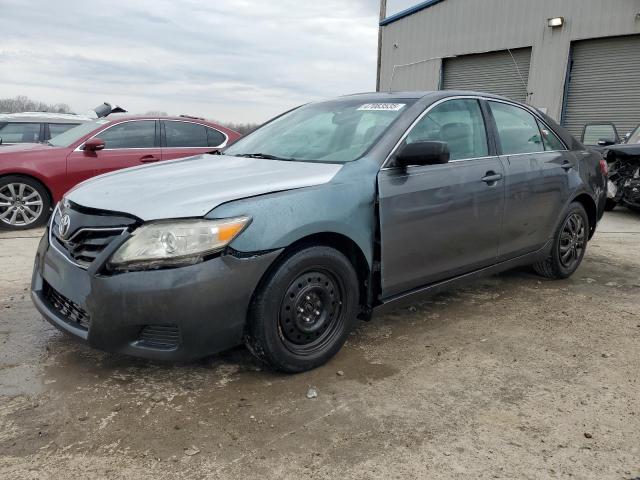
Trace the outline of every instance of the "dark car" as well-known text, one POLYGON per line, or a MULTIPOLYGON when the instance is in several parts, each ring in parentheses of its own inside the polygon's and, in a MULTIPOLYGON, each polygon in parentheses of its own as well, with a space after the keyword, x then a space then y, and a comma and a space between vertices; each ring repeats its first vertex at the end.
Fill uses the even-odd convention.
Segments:
MULTIPOLYGON (((9 146, 0 148, 0 229, 21 230, 38 226, 46 223, 53 205, 60 200, 65 192, 84 180, 111 171, 139 165, 217 151, 227 146, 240 137, 238 133, 203 119, 192 117, 168 117, 136 116, 130 117, 103 118, 79 125, 52 138, 44 144, 30 144, 9 146)), ((109 109, 113 110, 109 104, 105 104, 109 109)))
POLYGON ((591 123, 584 126, 582 137, 582 142, 589 147, 601 153, 607 162, 609 172, 607 186, 607 198, 605 206, 605 211, 611 211, 618 205, 622 205, 636 211, 640 211, 640 125, 620 139, 616 126, 610 122, 603 123, 591 123))
POLYGON ((446 91, 420 93, 360 94, 307 105, 284 114, 235 143, 214 161, 207 157, 142 167, 102 176, 72 189, 58 206, 36 256, 31 295, 37 308, 52 324, 100 349, 162 360, 196 359, 244 343, 256 356, 274 368, 293 373, 321 365, 338 352, 357 318, 368 319, 374 309, 391 308, 470 278, 529 264, 548 278, 567 278, 578 268, 604 209, 606 165, 599 154, 589 151, 552 120, 529 106, 488 94, 446 91))

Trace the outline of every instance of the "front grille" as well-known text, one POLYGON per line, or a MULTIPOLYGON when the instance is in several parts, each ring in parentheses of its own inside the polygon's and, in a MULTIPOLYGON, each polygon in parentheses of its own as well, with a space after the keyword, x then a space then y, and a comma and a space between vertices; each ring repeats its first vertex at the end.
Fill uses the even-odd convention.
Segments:
POLYGON ((80 328, 84 330, 88 330, 90 326, 90 318, 88 313, 79 305, 64 296, 58 292, 47 283, 43 283, 43 292, 45 297, 53 309, 62 316, 63 319, 72 326, 80 328))
POLYGON ((52 238, 57 248, 62 250, 78 265, 87 269, 96 258, 112 241, 123 233, 127 227, 95 227, 79 228, 72 233, 68 239, 61 236, 59 232, 59 224, 61 216, 60 212, 56 211, 53 217, 50 227, 52 238))
POLYGON ((163 349, 172 349, 177 348, 180 338, 180 334, 179 327, 174 324, 165 324, 163 325, 146 325, 141 331, 139 337, 139 345, 152 348, 163 349))

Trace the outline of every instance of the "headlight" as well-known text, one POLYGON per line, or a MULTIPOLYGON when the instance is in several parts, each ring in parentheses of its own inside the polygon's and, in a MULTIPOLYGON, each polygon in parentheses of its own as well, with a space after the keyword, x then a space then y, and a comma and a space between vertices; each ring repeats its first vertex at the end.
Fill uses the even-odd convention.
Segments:
POLYGON ((113 255, 109 263, 110 267, 121 270, 126 269, 155 268, 170 266, 188 265, 200 262, 205 255, 214 253, 223 249, 251 222, 248 216, 228 219, 216 220, 189 220, 163 221, 146 224, 134 231, 132 235, 113 255))

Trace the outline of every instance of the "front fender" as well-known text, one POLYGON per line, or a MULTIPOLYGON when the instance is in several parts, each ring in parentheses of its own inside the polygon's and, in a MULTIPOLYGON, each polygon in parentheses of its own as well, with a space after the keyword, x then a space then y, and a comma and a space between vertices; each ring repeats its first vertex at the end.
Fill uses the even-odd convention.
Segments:
POLYGON ((265 251, 284 248, 301 239, 318 233, 336 233, 348 237, 358 245, 371 268, 373 264, 373 246, 376 229, 375 202, 375 184, 361 181, 337 184, 329 184, 269 194, 230 202, 217 207, 208 214, 206 218, 225 218, 244 215, 252 217, 252 221, 248 228, 229 245, 234 249, 243 252, 265 251))

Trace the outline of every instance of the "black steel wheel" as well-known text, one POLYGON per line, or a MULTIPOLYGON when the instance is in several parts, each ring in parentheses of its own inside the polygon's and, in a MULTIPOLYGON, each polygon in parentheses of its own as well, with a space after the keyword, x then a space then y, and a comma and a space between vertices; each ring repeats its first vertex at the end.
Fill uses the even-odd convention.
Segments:
POLYGON ((313 269, 303 273, 291 283, 284 296, 279 315, 279 325, 281 337, 288 349, 295 353, 306 355, 313 351, 325 348, 326 344, 331 342, 335 334, 340 331, 340 323, 344 321, 342 314, 342 302, 344 286, 331 272, 319 269, 313 269))
POLYGON ((300 372, 314 368, 328 361, 342 346, 356 319, 359 299, 358 277, 349 259, 333 248, 321 246, 313 246, 294 251, 280 260, 259 286, 253 300, 245 334, 245 343, 253 354, 275 369, 288 372, 300 372))
POLYGON ((555 234, 552 249, 548 257, 543 261, 533 265, 535 271, 539 274, 548 278, 566 278, 572 275, 578 268, 585 254, 589 235, 589 223, 588 216, 582 204, 574 202, 568 208, 555 234))

